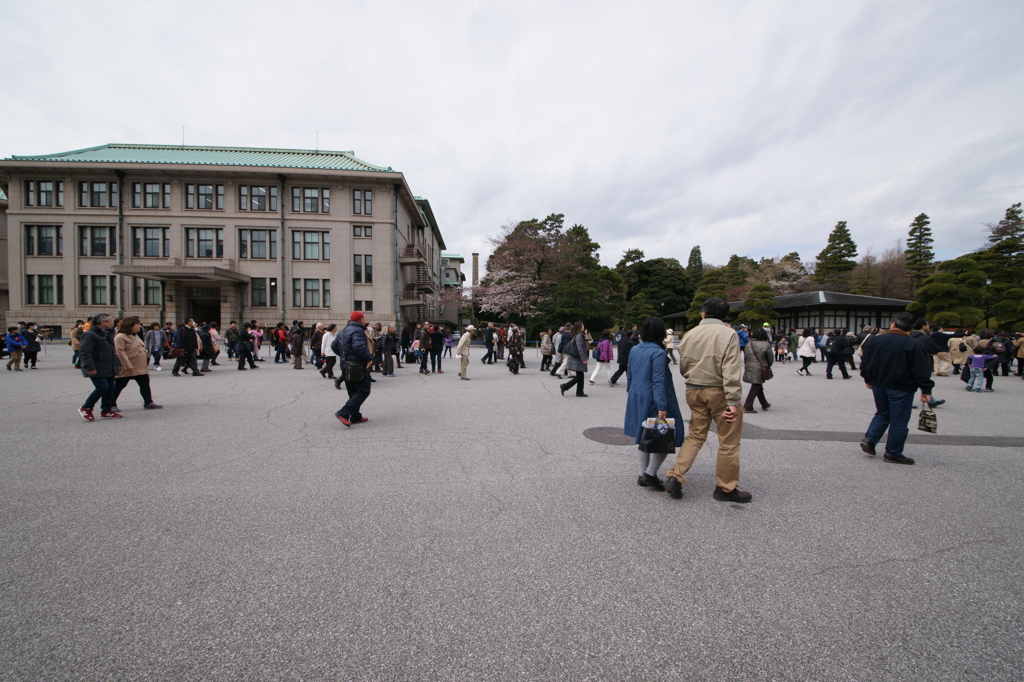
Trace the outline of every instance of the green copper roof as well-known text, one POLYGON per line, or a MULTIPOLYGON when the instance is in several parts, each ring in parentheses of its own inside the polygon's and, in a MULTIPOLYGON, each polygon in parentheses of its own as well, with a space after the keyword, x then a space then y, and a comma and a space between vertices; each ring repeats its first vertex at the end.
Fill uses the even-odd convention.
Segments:
POLYGON ((8 199, 6 195, 2 189, 0 189, 0 201, 7 201, 8 199))
POLYGON ((109 144, 102 146, 48 155, 30 156, 13 156, 8 160, 85 162, 90 163, 133 163, 246 166, 253 167, 292 168, 394 172, 391 167, 374 166, 355 157, 353 152, 339 151, 190 146, 126 144, 109 144))
POLYGON ((442 253, 441 256, 446 259, 453 260, 458 260, 462 262, 465 262, 464 258, 458 254, 450 253, 442 253))

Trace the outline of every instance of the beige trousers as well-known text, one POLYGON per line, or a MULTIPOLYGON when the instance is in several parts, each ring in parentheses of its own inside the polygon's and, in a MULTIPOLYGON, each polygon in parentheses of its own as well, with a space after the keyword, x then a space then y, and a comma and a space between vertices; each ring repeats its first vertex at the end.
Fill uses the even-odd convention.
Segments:
POLYGON ((941 352, 933 356, 933 370, 935 374, 947 375, 952 368, 951 355, 949 352, 941 352))
POLYGON ((467 378, 467 371, 469 363, 469 353, 463 353, 460 362, 460 369, 459 374, 460 378, 467 378))
POLYGON ((685 475, 691 468, 697 455, 706 441, 711 422, 715 421, 719 438, 716 469, 716 483, 724 492, 731 492, 739 483, 739 454, 742 431, 742 410, 737 408, 738 412, 735 421, 731 423, 725 422, 724 413, 727 406, 724 390, 720 388, 686 390, 686 399, 691 411, 690 427, 676 461, 675 466, 666 473, 681 483, 686 483, 685 475))

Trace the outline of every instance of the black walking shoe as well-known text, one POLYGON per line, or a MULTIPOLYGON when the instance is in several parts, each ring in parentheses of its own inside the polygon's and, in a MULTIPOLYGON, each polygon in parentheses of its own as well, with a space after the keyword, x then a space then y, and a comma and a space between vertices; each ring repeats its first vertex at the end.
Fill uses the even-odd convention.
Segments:
POLYGON ((567 391, 567 388, 561 385, 559 386, 561 395, 564 396, 566 389, 567 391))
POLYGON ((739 490, 738 488, 734 488, 732 491, 726 492, 716 485, 713 495, 714 499, 721 501, 727 501, 739 503, 749 503, 752 499, 752 495, 748 492, 739 490))
POLYGON ((665 490, 664 486, 657 476, 653 476, 643 473, 638 477, 637 484, 642 487, 647 487, 659 491, 665 490))
POLYGON ((334 380, 334 384, 336 389, 340 390, 341 386, 342 379, 341 375, 334 380))
POLYGON ((885 462, 897 464, 912 465, 916 462, 914 459, 902 455, 896 456, 891 456, 887 454, 883 458, 885 462))
POLYGON ((870 439, 866 438, 860 442, 861 449, 867 454, 871 456, 876 456, 877 454, 875 448, 876 443, 870 439))
POLYGON ((680 482, 672 476, 666 476, 663 486, 670 496, 675 499, 681 499, 683 496, 680 482))

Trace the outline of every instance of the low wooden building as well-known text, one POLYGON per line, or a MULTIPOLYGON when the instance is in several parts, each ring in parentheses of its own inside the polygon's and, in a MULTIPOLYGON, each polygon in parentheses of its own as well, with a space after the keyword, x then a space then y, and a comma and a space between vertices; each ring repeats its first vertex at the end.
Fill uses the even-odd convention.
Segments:
MULTIPOLYGON (((821 333, 838 327, 857 332, 865 326, 888 328, 893 315, 904 310, 911 301, 905 300, 873 297, 826 291, 815 291, 795 294, 775 296, 776 306, 774 310, 780 315, 775 327, 781 329, 794 329, 815 328, 821 333)), ((729 306, 737 312, 743 311, 743 302, 732 302, 729 306)))

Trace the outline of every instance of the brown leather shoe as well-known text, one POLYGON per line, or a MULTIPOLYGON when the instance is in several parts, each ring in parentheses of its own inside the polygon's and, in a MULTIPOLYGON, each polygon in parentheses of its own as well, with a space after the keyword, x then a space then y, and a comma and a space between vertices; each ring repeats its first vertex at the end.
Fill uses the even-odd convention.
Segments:
POLYGON ((716 500, 743 503, 747 503, 751 501, 752 497, 751 493, 740 490, 736 488, 728 492, 723 491, 720 487, 716 485, 713 496, 716 500))

